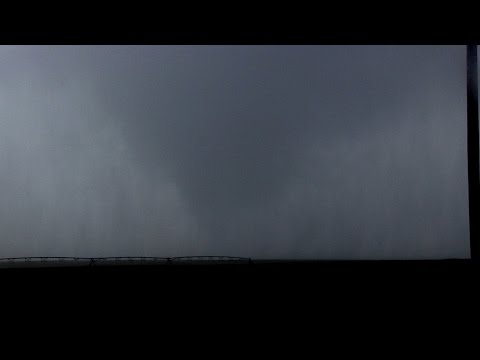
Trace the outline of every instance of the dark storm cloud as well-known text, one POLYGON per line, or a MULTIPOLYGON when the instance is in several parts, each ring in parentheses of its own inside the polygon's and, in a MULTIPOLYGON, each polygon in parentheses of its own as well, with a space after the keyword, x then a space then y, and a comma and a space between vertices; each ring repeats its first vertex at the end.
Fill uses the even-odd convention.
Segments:
POLYGON ((37 243, 35 251, 80 253, 170 255, 216 253, 257 257, 343 258, 468 257, 464 47, 376 46, 337 47, 299 46, 193 46, 126 47, 104 46, 100 47, 47 47, 3 48, 1 54, 3 139, 2 186, 14 207, 15 219, 31 224, 27 229, 16 223, 5 205, 4 233, 18 240, 5 241, 2 247, 18 254, 29 244, 37 243))

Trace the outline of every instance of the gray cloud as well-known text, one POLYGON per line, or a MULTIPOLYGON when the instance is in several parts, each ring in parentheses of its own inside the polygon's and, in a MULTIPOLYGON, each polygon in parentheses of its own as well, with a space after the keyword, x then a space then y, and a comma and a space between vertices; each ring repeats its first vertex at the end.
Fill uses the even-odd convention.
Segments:
POLYGON ((468 225, 466 147, 465 49, 459 46, 86 46, 82 47, 0 47, 0 188, 2 192, 0 224, 2 231, 1 251, 5 256, 36 255, 150 255, 217 254, 250 256, 258 258, 426 258, 468 256, 468 225))

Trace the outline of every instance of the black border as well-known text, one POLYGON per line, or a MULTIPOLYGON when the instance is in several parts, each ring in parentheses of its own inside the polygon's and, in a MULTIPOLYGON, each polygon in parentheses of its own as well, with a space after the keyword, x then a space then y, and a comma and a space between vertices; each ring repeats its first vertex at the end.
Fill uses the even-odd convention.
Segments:
POLYGON ((77 6, 60 10, 55 6, 29 4, 27 9, 3 9, 4 16, 0 25, 0 43, 7 44, 470 44, 480 42, 480 29, 477 25, 476 12, 463 9, 436 7, 434 12, 428 6, 424 9, 417 5, 413 8, 405 4, 401 7, 390 4, 376 4, 370 7, 364 3, 334 4, 324 2, 320 4, 313 3, 308 6, 299 4, 299 9, 292 4, 273 5, 269 4, 226 4, 184 3, 163 3, 158 6, 138 7, 115 4, 101 4, 77 6))
POLYGON ((480 195, 479 144, 479 129, 478 86, 478 78, 477 45, 467 45, 467 136, 468 158, 469 205, 470 248, 472 261, 479 262, 479 247, 480 236, 479 227, 480 195))

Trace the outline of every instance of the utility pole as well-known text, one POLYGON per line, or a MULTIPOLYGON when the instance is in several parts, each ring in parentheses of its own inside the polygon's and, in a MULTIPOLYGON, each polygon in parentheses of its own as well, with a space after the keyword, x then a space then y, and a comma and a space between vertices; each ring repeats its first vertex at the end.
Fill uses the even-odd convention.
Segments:
POLYGON ((480 256, 479 250, 480 232, 480 226, 479 222, 480 218, 480 181, 479 158, 479 138, 478 81, 477 49, 477 45, 467 45, 467 136, 468 158, 468 175, 469 197, 469 215, 471 259, 477 262, 480 256))

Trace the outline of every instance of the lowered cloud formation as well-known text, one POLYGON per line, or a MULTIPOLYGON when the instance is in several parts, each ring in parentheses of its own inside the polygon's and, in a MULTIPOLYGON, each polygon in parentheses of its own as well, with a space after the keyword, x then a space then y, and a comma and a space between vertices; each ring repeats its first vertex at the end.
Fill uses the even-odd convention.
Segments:
POLYGON ((17 47, 1 46, 0 51, 0 220, 2 256, 123 256, 234 255, 258 258, 367 259, 469 257, 466 133, 465 48, 461 46, 39 46, 17 47))

